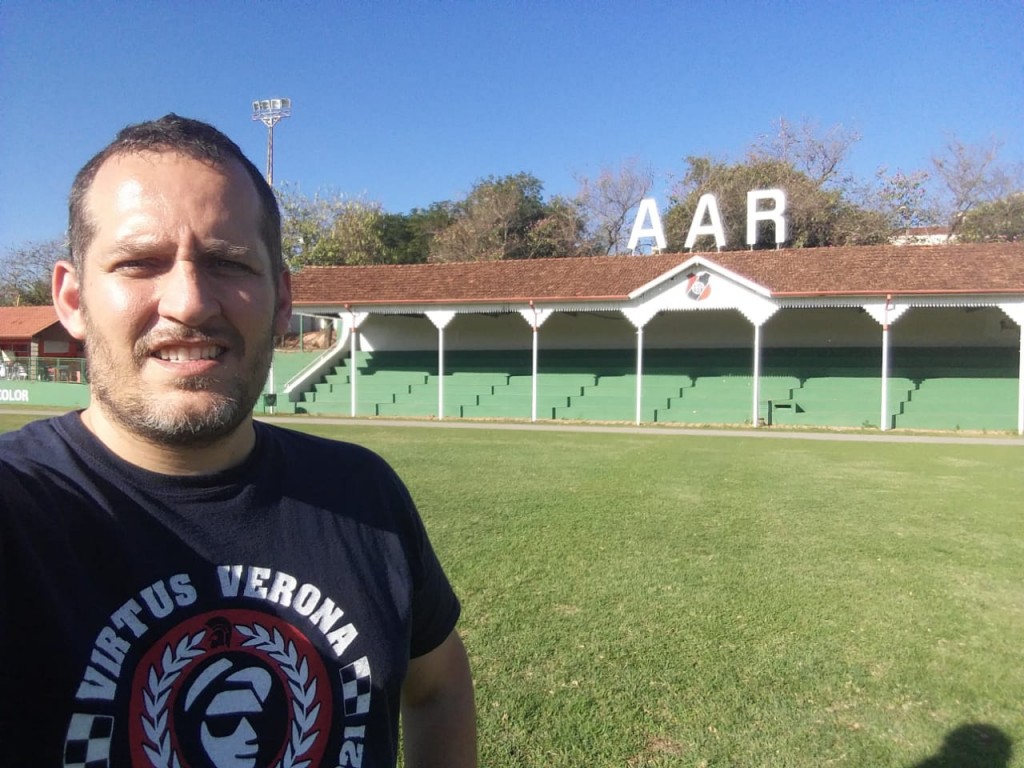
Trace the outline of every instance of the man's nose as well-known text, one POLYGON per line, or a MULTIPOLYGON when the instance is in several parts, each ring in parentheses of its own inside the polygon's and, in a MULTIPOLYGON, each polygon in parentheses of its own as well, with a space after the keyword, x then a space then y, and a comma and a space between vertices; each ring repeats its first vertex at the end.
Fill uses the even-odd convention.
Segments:
POLYGON ((221 306, 216 294, 216 284, 195 260, 179 258, 161 279, 161 292, 159 304, 159 311, 162 316, 188 326, 198 326, 221 311, 221 306))

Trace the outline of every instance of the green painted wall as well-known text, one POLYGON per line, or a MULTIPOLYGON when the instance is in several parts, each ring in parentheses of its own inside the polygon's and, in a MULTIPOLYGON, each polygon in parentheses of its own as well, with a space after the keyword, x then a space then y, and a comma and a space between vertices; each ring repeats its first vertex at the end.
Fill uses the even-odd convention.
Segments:
POLYGON ((15 406, 54 406, 71 408, 86 407, 89 402, 89 390, 86 384, 27 381, 0 381, 0 407, 15 406))

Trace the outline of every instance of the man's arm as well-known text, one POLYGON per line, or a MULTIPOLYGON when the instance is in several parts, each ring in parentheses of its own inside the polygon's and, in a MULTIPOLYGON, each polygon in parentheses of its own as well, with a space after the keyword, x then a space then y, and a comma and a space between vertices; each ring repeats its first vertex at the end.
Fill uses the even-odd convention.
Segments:
POLYGON ((402 692, 402 715, 404 747, 407 768, 477 768, 476 721, 473 689, 469 665, 465 650, 457 631, 453 631, 437 648, 422 656, 411 660, 402 692))

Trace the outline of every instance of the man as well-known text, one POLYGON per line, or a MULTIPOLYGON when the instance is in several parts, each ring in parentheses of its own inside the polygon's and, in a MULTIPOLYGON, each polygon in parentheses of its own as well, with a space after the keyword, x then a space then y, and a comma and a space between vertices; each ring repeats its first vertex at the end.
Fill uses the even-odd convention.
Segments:
POLYGON ((52 283, 56 312, 70 334, 86 342, 91 398, 89 407, 0 437, 0 764, 21 766, 393 766, 401 712, 407 766, 475 766, 476 758, 473 694, 466 654, 454 626, 460 609, 404 486, 381 459, 363 449, 253 422, 251 413, 269 369, 273 336, 284 332, 291 314, 290 278, 282 262, 279 213, 272 190, 233 142, 207 124, 170 115, 125 129, 77 174, 69 202, 70 261, 56 264, 52 283))

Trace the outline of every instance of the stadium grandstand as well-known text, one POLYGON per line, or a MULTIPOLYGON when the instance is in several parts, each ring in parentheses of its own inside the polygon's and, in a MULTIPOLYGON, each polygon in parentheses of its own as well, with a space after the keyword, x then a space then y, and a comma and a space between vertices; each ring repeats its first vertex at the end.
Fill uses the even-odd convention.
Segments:
POLYGON ((1024 244, 1004 243, 768 250, 388 266, 306 267, 292 276, 296 313, 334 324, 330 348, 281 383, 279 404, 295 412, 350 415, 651 422, 696 424, 799 425, 1024 432, 1022 325, 1024 321, 1024 244))
MULTIPOLYGON (((404 265, 306 267, 292 274, 295 315, 291 334, 280 341, 260 409, 269 412, 352 416, 575 421, 719 425, 836 427, 1024 432, 1024 346, 1024 244, 964 244, 907 247, 895 245, 404 265)), ((31 405, 33 378, 60 379, 63 364, 43 365, 23 355, 18 369, 36 373, 27 380, 0 379, 1 404, 31 405)), ((83 401, 65 392, 68 406, 83 401)), ((0 341, 3 336, 5 310, 0 310, 0 341)))

